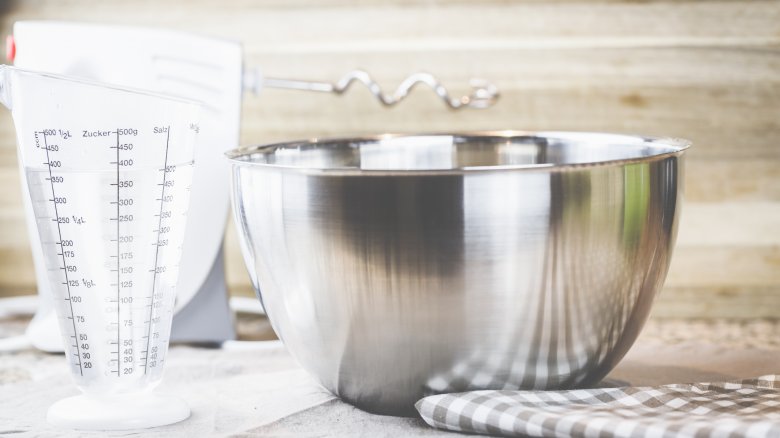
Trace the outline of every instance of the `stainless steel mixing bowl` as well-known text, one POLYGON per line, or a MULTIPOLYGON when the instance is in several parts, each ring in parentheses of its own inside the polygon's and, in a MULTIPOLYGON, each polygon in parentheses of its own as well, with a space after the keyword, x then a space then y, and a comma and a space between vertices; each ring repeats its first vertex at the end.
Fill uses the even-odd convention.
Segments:
POLYGON ((367 411, 388 414, 413 413, 413 403, 425 394, 495 388, 570 388, 594 384, 609 372, 629 349, 640 331, 669 266, 681 202, 683 157, 688 141, 605 134, 550 132, 496 132, 446 135, 398 136, 308 141, 254 147, 232 151, 234 216, 241 234, 242 250, 255 288, 277 334, 300 363, 334 394, 367 411))

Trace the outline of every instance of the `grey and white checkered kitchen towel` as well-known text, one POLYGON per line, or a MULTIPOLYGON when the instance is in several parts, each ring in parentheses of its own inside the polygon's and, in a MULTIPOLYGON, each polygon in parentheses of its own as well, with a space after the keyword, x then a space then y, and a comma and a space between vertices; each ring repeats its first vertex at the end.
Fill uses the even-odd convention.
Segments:
POLYGON ((428 396, 417 402, 416 407, 425 422, 434 427, 454 431, 511 436, 548 437, 756 437, 780 437, 780 375, 769 375, 753 379, 734 382, 682 384, 646 387, 605 388, 557 391, 522 391, 488 390, 428 396))

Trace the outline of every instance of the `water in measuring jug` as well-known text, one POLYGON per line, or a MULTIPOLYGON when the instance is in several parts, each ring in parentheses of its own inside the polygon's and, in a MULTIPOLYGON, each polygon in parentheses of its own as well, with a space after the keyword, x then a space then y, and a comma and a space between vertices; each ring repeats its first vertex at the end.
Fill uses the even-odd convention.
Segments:
POLYGON ((199 105, 173 98, 5 67, 2 71, 2 101, 12 110, 19 148, 43 250, 49 280, 66 347, 66 355, 72 375, 83 395, 61 400, 50 407, 47 418, 53 424, 80 429, 121 429, 150 427, 179 421, 189 416, 189 408, 178 398, 159 395, 151 391, 160 381, 168 343, 190 190, 199 105))

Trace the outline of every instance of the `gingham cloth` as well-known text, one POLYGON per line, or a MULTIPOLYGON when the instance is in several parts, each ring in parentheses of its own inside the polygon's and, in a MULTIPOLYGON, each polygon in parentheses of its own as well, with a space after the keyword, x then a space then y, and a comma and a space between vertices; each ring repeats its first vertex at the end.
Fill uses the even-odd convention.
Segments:
POLYGON ((780 375, 770 375, 736 382, 678 384, 650 387, 605 388, 558 391, 522 391, 490 390, 428 396, 417 402, 416 407, 424 421, 433 427, 454 431, 496 435, 540 437, 746 437, 780 437, 780 375))

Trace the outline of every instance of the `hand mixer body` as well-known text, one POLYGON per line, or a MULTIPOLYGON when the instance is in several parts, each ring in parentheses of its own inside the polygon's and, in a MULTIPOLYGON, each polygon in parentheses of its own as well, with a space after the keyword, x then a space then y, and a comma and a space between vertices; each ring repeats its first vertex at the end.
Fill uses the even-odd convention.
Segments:
MULTIPOLYGON (((498 89, 487 81, 472 78, 470 95, 453 96, 436 77, 420 71, 405 78, 392 94, 386 94, 367 72, 359 70, 351 71, 334 83, 265 77, 259 69, 243 69, 240 43, 165 30, 135 27, 51 21, 22 21, 14 24, 15 64, 20 67, 71 75, 127 86, 152 90, 210 103, 202 118, 202 133, 198 142, 206 146, 196 151, 196 160, 200 163, 193 177, 194 191, 182 265, 183 276, 174 319, 172 337, 174 341, 218 343, 236 337, 227 303, 221 242, 228 209, 228 169, 222 153, 238 145, 240 110, 242 88, 257 93, 264 87, 343 94, 352 87, 362 84, 385 106, 397 105, 419 84, 425 85, 452 110, 489 108, 499 97, 498 89)), ((46 286, 42 256, 38 250, 34 223, 29 223, 39 293, 44 299, 27 333, 34 346, 47 351, 61 351, 52 317, 47 319, 46 297, 49 293, 46 286)), ((28 217, 32 217, 32 206, 26 206, 28 217)))
MULTIPOLYGON (((238 145, 241 92, 242 49, 239 43, 177 32, 131 27, 50 21, 21 21, 14 24, 14 39, 16 46, 15 65, 22 68, 68 75, 124 86, 151 90, 207 102, 209 107, 201 116, 199 140, 200 147, 195 152, 198 165, 193 175, 193 191, 181 265, 182 276, 178 291, 171 337, 173 341, 217 343, 235 338, 232 316, 228 305, 222 249, 222 242, 228 207, 228 180, 227 165, 222 153, 238 145), (204 59, 202 53, 209 53, 209 59, 204 59)), ((35 319, 28 329, 28 337, 36 347, 45 351, 63 351, 52 308, 48 304, 50 295, 43 256, 37 243, 37 229, 33 219, 33 205, 26 205, 29 231, 41 304, 35 319)))

